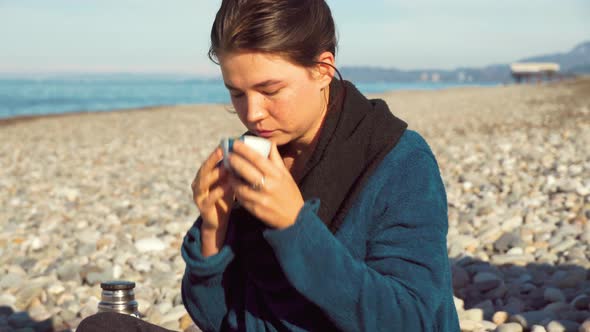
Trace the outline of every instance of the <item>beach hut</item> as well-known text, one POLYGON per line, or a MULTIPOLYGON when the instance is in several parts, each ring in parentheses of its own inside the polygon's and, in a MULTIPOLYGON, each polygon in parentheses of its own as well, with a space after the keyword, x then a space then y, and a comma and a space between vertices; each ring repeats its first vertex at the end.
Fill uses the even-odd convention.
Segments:
POLYGON ((536 79, 536 81, 540 81, 544 79, 552 80, 559 71, 560 69, 560 65, 556 63, 514 63, 510 65, 511 69, 512 76, 518 84, 524 80, 526 82, 532 79, 536 79))

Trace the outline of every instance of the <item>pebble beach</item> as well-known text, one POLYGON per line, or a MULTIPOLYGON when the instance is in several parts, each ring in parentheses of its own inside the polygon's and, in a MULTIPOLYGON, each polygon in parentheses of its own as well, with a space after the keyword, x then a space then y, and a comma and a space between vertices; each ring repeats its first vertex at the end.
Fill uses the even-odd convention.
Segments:
MULTIPOLYGON (((179 249, 184 235, 199 214, 192 200, 190 185, 199 166, 223 137, 242 134, 243 127, 229 106, 212 104, 166 107, 108 112, 71 114, 0 121, 0 327, 0 331, 73 331, 82 319, 97 312, 102 280, 122 279, 134 281, 139 308, 145 320, 176 331, 199 331, 185 311, 179 292, 184 265, 179 249)), ((368 96, 385 100, 393 112, 426 138, 436 156, 447 191, 449 211, 448 253, 452 264, 454 294, 462 331, 543 332, 590 332, 590 77, 544 84, 454 88, 434 91, 400 91, 368 96)))

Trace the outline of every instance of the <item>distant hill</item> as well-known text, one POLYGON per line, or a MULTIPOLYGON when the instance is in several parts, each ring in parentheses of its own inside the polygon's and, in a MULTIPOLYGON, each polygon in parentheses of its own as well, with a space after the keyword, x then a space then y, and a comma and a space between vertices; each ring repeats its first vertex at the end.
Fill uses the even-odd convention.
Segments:
MULTIPOLYGON (((480 68, 459 68, 452 70, 427 69, 421 70, 412 70, 406 71, 393 68, 365 67, 342 67, 341 72, 345 79, 357 82, 403 82, 426 81, 455 82, 507 82, 512 81, 510 70, 510 64, 495 64, 480 68)), ((576 46, 570 52, 535 56, 514 61, 517 62, 554 62, 560 64, 562 74, 568 75, 585 74, 590 74, 590 40, 576 46)))
POLYGON ((590 41, 578 45, 568 53, 561 53, 536 56, 519 60, 523 62, 552 62, 559 63, 561 67, 561 71, 569 73, 579 73, 580 70, 587 74, 590 67, 590 41))

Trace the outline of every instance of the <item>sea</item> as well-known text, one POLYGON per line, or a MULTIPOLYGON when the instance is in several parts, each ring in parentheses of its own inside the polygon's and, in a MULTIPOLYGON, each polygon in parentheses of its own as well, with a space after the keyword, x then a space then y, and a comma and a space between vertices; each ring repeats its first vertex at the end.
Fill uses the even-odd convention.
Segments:
MULTIPOLYGON (((85 112, 108 111, 169 105, 198 104, 226 104, 230 103, 229 93, 220 79, 205 79, 201 80, 165 78, 152 79, 130 78, 0 78, 0 119, 27 116, 55 114, 75 112, 85 112)), ((355 84, 360 91, 366 94, 377 93, 398 90, 435 90, 476 84, 443 83, 439 82, 411 82, 407 83, 381 82, 364 82, 355 84)))

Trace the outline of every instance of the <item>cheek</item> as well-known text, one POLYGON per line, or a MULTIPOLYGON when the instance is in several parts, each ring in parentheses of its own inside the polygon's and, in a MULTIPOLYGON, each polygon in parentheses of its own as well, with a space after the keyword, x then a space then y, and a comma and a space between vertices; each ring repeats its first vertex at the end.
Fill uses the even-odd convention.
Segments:
POLYGON ((274 122, 284 129, 288 129, 288 123, 291 117, 291 112, 289 108, 290 107, 288 102, 279 101, 275 100, 276 101, 269 101, 266 109, 268 113, 268 118, 269 122, 274 122))
POLYGON ((317 115, 321 105, 318 102, 319 100, 317 92, 309 88, 299 91, 298 95, 292 99, 291 106, 304 121, 308 118, 317 115))
POLYGON ((318 117, 321 110, 321 101, 316 90, 311 89, 303 89, 291 94, 276 104, 277 113, 276 118, 281 120, 284 124, 288 124, 293 129, 301 129, 305 130, 318 117))
POLYGON ((292 96, 285 96, 285 98, 278 99, 270 102, 269 104, 270 108, 269 108, 271 116, 284 127, 292 129, 297 126, 298 120, 301 114, 301 102, 299 98, 292 96))
POLYGON ((245 123, 244 120, 246 119, 247 105, 243 98, 238 98, 236 99, 232 98, 231 102, 234 110, 237 114, 240 120, 245 123))

